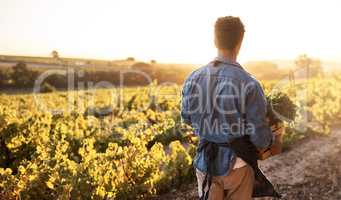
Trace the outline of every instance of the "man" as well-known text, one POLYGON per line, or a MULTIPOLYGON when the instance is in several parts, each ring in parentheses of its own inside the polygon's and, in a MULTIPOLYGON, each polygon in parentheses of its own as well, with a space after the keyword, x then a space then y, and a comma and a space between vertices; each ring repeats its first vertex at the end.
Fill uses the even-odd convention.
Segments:
POLYGON ((237 61, 238 54, 241 47, 244 35, 244 26, 238 17, 227 16, 227 17, 218 18, 215 24, 215 44, 218 50, 218 56, 211 62, 207 65, 193 72, 186 80, 183 89, 182 105, 181 116, 183 121, 193 127, 194 133, 200 137, 200 142, 197 154, 194 159, 194 164, 197 174, 199 196, 201 199, 220 200, 226 199, 237 200, 248 200, 252 199, 255 177, 255 171, 247 162, 237 155, 233 148, 229 145, 233 140, 247 136, 252 144, 258 148, 265 148, 271 145, 273 136, 266 120, 266 102, 264 93, 258 81, 245 71, 237 61))

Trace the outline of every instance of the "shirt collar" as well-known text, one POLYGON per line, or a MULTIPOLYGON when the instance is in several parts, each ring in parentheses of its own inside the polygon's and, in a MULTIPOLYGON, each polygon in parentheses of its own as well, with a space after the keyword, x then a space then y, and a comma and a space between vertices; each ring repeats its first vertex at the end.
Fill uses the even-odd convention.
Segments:
POLYGON ((238 67, 242 69, 244 68, 237 62, 232 62, 220 55, 216 56, 218 57, 215 57, 214 61, 222 62, 222 63, 235 66, 236 67, 238 67))

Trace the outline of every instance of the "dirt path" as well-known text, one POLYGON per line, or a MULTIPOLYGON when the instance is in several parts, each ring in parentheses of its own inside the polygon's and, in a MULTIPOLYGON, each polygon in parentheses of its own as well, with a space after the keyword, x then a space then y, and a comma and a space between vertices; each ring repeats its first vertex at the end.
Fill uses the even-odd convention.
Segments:
MULTIPOLYGON (((269 179, 274 183, 283 197, 282 199, 293 200, 316 200, 321 200, 325 199, 332 200, 341 200, 341 127, 333 129, 333 133, 327 137, 312 137, 299 142, 291 147, 288 151, 260 163, 261 168, 269 179)), ((197 199, 196 184, 191 184, 184 187, 177 191, 173 191, 165 196, 162 196, 158 199, 176 199, 180 200, 197 199)))

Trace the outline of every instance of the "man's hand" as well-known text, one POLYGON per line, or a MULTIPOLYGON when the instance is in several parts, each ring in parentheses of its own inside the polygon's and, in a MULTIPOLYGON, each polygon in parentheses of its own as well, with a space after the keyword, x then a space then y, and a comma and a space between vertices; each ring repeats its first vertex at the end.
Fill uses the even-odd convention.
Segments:
MULTIPOLYGON (((271 126, 270 128, 274 136, 275 137, 281 135, 283 135, 284 131, 284 127, 285 128, 283 123, 278 123, 276 124, 271 126)), ((268 119, 270 118, 266 118, 267 122, 269 123, 270 120, 268 119)))
POLYGON ((270 146, 271 152, 271 154, 274 155, 280 154, 282 151, 283 136, 285 129, 284 125, 283 123, 279 123, 271 127, 272 132, 274 137, 273 139, 273 143, 271 147, 270 146))
POLYGON ((273 135, 273 142, 271 146, 267 148, 263 149, 259 149, 258 158, 260 160, 264 160, 270 157, 281 153, 282 151, 282 146, 283 136, 284 130, 285 128, 283 123, 279 123, 270 127, 273 135))
POLYGON ((275 136, 282 135, 284 132, 284 128, 285 128, 283 123, 279 123, 270 127, 272 132, 275 136))

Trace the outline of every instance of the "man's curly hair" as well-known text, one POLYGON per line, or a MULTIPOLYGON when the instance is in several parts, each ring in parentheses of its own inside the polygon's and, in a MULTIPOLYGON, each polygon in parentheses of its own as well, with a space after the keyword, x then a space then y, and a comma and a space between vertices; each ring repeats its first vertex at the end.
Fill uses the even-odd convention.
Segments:
POLYGON ((218 18, 215 24, 215 36, 216 44, 217 48, 221 49, 232 50, 234 49, 243 37, 245 31, 244 26, 239 17, 227 16, 226 17, 222 17, 218 18))

